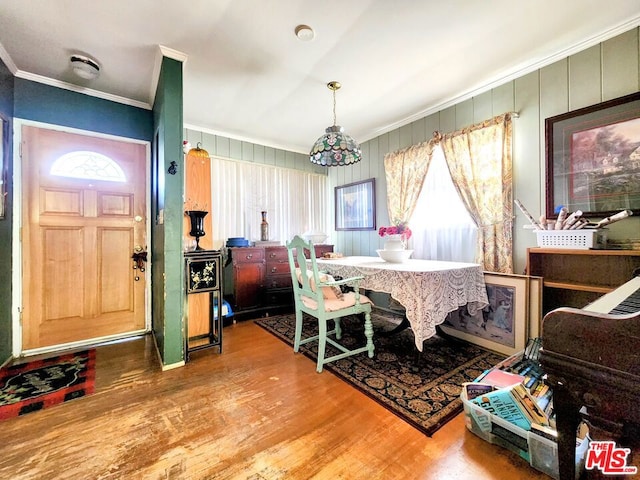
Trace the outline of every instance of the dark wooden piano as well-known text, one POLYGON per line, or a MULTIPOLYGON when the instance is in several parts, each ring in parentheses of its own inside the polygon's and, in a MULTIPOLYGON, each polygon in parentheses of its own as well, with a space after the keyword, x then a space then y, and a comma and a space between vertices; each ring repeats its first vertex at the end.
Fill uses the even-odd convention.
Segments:
MULTIPOLYGON (((614 440, 621 446, 632 448, 634 443, 638 446, 638 427, 640 423, 640 277, 636 277, 582 309, 563 307, 549 312, 544 318, 542 328, 542 348, 540 354, 540 361, 554 392, 554 404, 558 434, 558 449, 560 473, 560 480, 574 480, 576 437, 576 430, 582 418, 589 423, 591 440, 614 440)), ((599 472, 594 470, 590 474, 598 479, 599 472)))

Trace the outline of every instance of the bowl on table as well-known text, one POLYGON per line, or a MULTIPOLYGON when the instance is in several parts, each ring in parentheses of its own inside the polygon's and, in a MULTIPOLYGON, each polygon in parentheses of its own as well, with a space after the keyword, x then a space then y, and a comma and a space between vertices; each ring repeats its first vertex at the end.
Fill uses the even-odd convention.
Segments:
POLYGON ((376 251, 380 258, 389 263, 402 263, 409 259, 413 252, 413 250, 392 250, 378 249, 376 251))

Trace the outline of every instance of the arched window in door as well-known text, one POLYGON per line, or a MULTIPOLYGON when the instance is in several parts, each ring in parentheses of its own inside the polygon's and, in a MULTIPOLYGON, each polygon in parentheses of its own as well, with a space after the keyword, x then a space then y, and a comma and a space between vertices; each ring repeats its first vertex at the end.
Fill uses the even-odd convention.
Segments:
POLYGON ((97 180, 116 182, 126 182, 126 177, 121 167, 112 159, 100 153, 88 151, 75 151, 63 155, 55 160, 50 170, 51 175, 74 178, 97 180))

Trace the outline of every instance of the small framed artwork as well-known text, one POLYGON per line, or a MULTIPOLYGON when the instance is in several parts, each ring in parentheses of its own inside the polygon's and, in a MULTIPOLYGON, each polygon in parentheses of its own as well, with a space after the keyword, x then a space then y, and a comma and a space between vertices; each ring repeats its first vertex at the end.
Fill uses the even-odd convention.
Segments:
POLYGON ((542 317, 542 300, 543 278, 536 276, 529 276, 529 338, 535 338, 540 337, 541 333, 542 317))
POLYGON ((489 305, 471 316, 465 305, 450 313, 441 327, 444 333, 467 341, 502 354, 511 355, 524 350, 529 333, 528 327, 529 313, 529 299, 528 294, 529 280, 528 276, 485 272, 484 276, 489 305))
POLYGON ((368 230, 376 230, 375 185, 375 178, 366 180, 335 187, 335 229, 345 231, 368 230))
POLYGON ((221 284, 220 255, 196 252, 190 252, 185 254, 186 264, 187 290, 187 294, 218 290, 221 284))
POLYGON ((640 214, 640 92, 545 119, 546 161, 546 218, 556 218, 556 211, 563 205, 570 212, 581 210, 584 217, 606 217, 623 210, 632 210, 634 214, 640 214))

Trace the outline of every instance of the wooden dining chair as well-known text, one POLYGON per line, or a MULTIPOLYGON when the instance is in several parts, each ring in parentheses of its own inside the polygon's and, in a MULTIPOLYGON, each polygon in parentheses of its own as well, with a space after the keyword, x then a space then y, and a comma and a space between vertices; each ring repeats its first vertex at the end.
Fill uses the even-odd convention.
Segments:
POLYGON ((358 284, 363 277, 354 277, 337 280, 325 273, 319 272, 312 241, 308 242, 296 235, 291 241, 286 243, 294 293, 296 322, 294 345, 294 352, 299 352, 300 345, 318 340, 317 372, 321 373, 324 364, 367 351, 370 358, 374 356, 373 332, 371 317, 372 302, 368 297, 360 294, 358 284), (349 349, 338 342, 342 336, 340 320, 343 316, 364 314, 364 332, 367 345, 353 349, 349 349), (318 334, 302 338, 303 317, 305 313, 317 319, 318 325, 318 334), (325 358, 327 342, 342 352, 325 358), (343 293, 339 286, 348 284, 353 287, 353 291, 343 293), (330 331, 327 323, 334 321, 334 328, 330 331), (304 255, 308 251, 309 259, 304 255))

